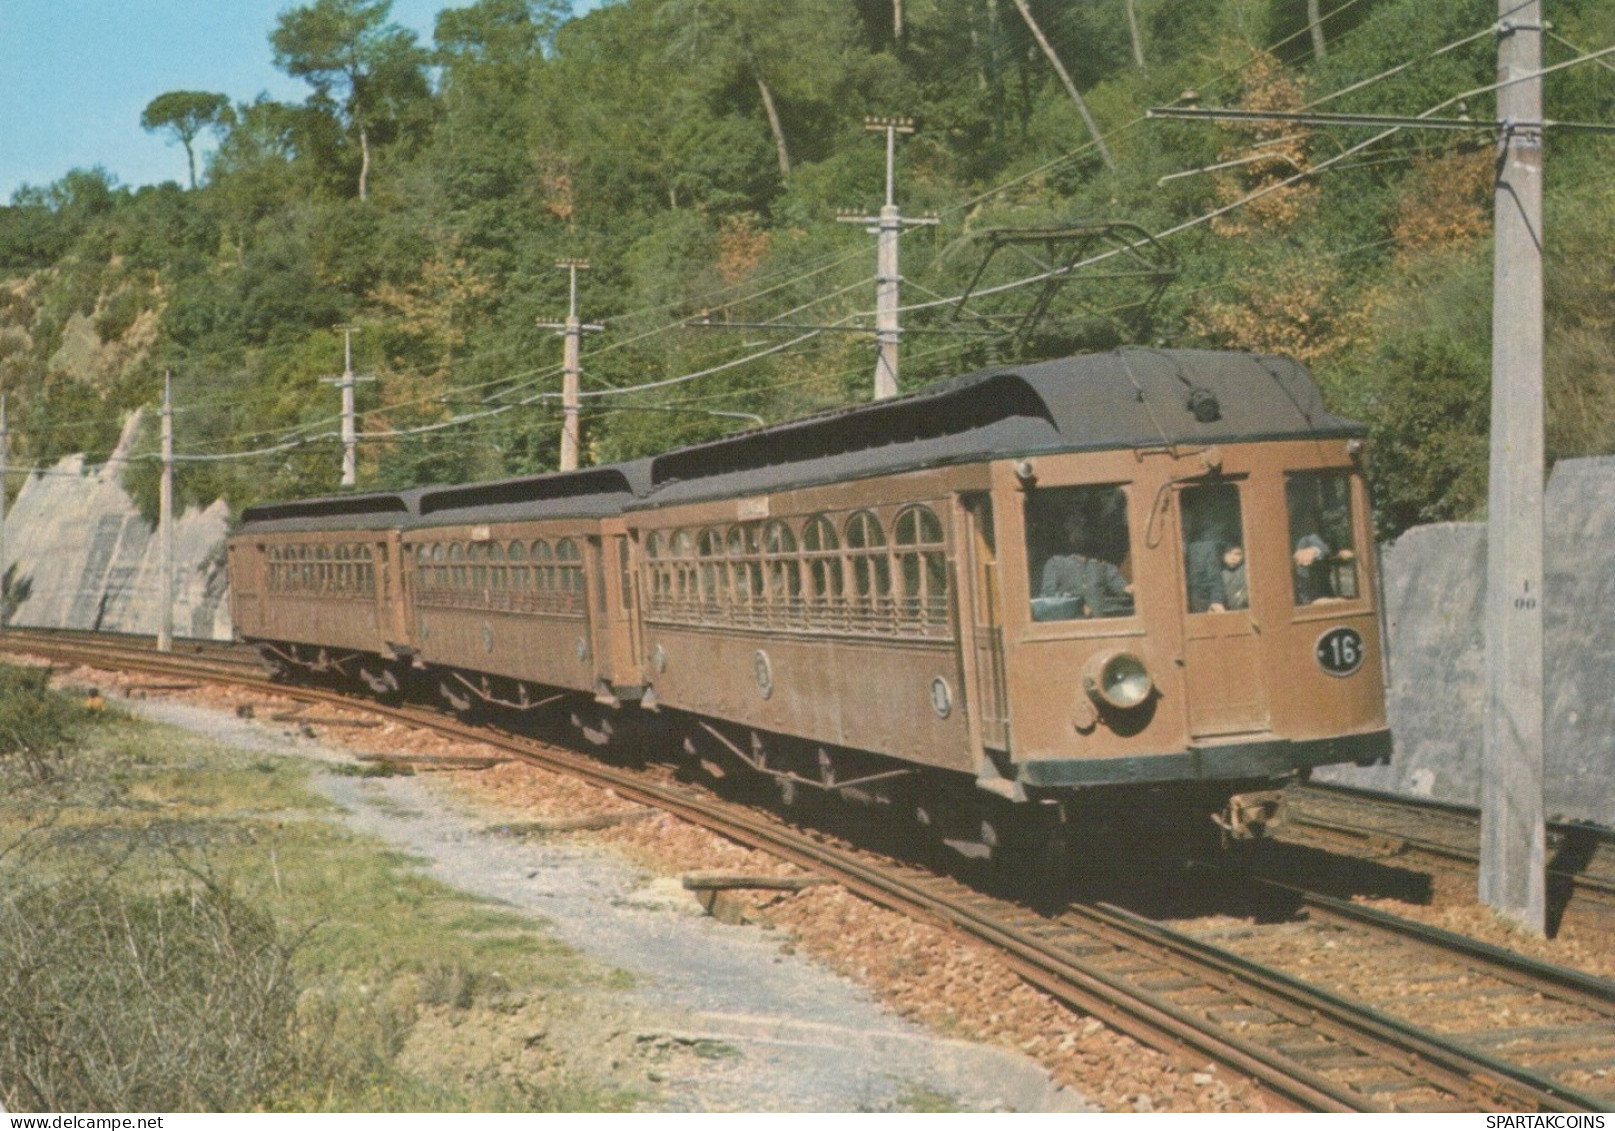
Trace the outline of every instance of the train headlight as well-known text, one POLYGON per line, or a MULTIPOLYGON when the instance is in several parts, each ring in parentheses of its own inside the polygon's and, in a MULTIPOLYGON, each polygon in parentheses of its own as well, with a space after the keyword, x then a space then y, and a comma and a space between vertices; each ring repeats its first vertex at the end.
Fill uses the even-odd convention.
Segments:
POLYGON ((1131 653, 1120 650, 1102 651, 1091 657, 1085 666, 1082 677, 1084 690, 1098 705, 1124 711, 1139 707, 1149 699, 1154 689, 1153 681, 1142 661, 1131 653))

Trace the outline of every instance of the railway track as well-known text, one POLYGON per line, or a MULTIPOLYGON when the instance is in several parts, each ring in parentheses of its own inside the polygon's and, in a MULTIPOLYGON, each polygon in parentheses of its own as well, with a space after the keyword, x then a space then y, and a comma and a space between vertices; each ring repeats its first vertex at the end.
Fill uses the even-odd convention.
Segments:
MULTIPOLYGON (((1411 858, 1440 868, 1472 873, 1479 867, 1479 816, 1475 810, 1461 806, 1374 794, 1343 787, 1310 784, 1291 788, 1286 794, 1286 817, 1279 838, 1294 843, 1310 843, 1376 859, 1411 858)), ((1615 914, 1615 831, 1585 824, 1556 822, 1547 827, 1549 897, 1561 906, 1570 901, 1615 914)))
MULTIPOLYGON (((419 706, 385 706, 324 690, 275 684, 237 648, 207 645, 162 655, 142 640, 7 631, 0 647, 95 666, 141 670, 166 678, 226 682, 300 700, 358 708, 459 738, 494 744, 537 764, 575 774, 816 872, 885 907, 950 929, 993 948, 1010 968, 1055 998, 1189 1064, 1216 1063, 1226 1072, 1253 1080, 1287 1107, 1319 1111, 1476 1110, 1519 1112, 1603 1111, 1615 1106, 1615 1076, 1600 1076, 1598 1064, 1555 1053, 1574 1046, 1615 1049, 1615 985, 1531 962, 1452 937, 1425 934, 1415 943, 1477 978, 1544 1003, 1515 1039, 1483 1043, 1473 1032, 1440 1032, 1427 1014, 1417 1023, 1279 968, 1277 958, 1259 960, 1108 904, 1073 905, 1051 916, 974 889, 952 878, 854 849, 825 834, 798 830, 769 814, 494 728, 476 727, 419 706)), ((1345 911, 1309 902, 1305 922, 1310 929, 1345 911)), ((1353 928, 1379 947, 1393 928, 1377 923, 1353 928)))

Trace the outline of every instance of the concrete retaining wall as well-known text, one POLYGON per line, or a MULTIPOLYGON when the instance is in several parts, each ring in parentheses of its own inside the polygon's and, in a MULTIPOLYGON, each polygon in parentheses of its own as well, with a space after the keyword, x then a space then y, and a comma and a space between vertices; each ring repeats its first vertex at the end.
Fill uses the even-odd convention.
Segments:
MULTIPOLYGON (((1478 804, 1484 692, 1483 595, 1486 562, 1485 525, 1454 522, 1414 528, 1383 550, 1392 673, 1389 713, 1396 746, 1391 766, 1324 769, 1315 775, 1319 780, 1470 805, 1478 804)), ((1550 817, 1615 825, 1615 457, 1560 461, 1550 478, 1545 499, 1545 803, 1550 817)))
MULTIPOLYGON (((154 532, 119 483, 137 422, 132 419, 117 450, 104 466, 86 467, 81 456, 69 457, 26 482, 7 515, 3 566, 8 623, 20 626, 103 630, 155 634, 159 623, 159 545, 154 532)), ((175 522, 174 632, 177 637, 229 639, 231 632, 224 563, 224 541, 230 518, 227 506, 220 500, 204 510, 188 509, 175 522)))

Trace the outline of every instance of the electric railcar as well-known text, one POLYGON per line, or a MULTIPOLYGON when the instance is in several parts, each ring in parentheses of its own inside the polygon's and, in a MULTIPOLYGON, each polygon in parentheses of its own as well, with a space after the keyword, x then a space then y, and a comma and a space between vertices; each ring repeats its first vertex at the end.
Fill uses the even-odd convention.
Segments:
POLYGON ((1272 815, 1272 789, 1322 763, 1381 761, 1389 756, 1377 567, 1359 424, 1328 413, 1306 369, 1288 358, 1229 352, 1130 349, 976 372, 897 398, 768 427, 626 464, 488 483, 248 507, 228 546, 235 627, 282 668, 332 673, 387 693, 425 684, 456 705, 571 718, 598 740, 634 717, 676 722, 686 754, 773 778, 786 799, 817 790, 904 808, 957 847, 988 855, 1144 811, 1244 836, 1272 815))

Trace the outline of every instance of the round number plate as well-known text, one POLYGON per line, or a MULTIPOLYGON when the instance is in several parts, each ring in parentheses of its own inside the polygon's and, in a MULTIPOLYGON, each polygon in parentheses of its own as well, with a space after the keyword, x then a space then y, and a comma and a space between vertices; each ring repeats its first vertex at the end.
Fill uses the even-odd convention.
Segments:
POLYGON ((759 694, 765 700, 770 698, 774 689, 774 685, 770 659, 764 651, 756 650, 753 657, 754 674, 759 694))
POLYGON ((1365 656, 1365 648, 1361 635, 1354 629, 1347 627, 1338 627, 1325 632, 1315 644, 1315 656, 1321 668, 1330 675, 1341 677, 1352 675, 1362 667, 1365 656))
POLYGON ((948 682, 943 677, 939 676, 933 679, 931 686, 931 701, 935 714, 940 718, 945 719, 950 716, 952 709, 952 693, 948 682))

